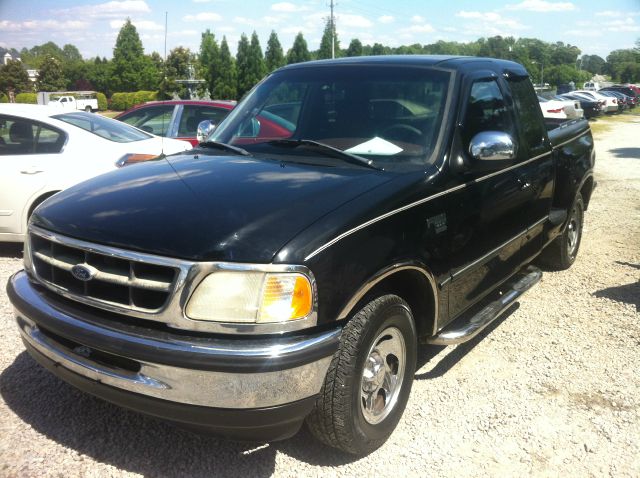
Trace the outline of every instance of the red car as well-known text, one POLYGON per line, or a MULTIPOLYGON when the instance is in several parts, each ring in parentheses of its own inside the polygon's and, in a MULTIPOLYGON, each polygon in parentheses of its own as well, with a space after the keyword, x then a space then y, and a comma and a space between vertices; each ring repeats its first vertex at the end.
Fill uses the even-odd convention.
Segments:
POLYGON ((190 141, 193 146, 197 146, 198 142, 196 135, 197 126, 201 121, 209 120, 218 125, 236 105, 235 101, 218 100, 214 101, 198 100, 170 100, 144 103, 133 107, 114 118, 156 135, 190 141))

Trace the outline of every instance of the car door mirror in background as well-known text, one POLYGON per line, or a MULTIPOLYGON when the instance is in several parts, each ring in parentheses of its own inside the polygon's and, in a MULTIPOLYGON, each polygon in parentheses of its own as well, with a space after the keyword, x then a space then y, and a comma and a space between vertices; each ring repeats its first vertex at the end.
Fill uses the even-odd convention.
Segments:
POLYGON ((196 135, 198 142, 204 142, 210 133, 215 129, 217 125, 213 122, 209 120, 205 120, 198 123, 197 131, 196 135))
POLYGON ((471 140, 469 146, 469 152, 472 158, 479 161, 504 161, 515 160, 517 153, 517 145, 511 135, 507 133, 498 131, 483 131, 475 135, 471 140))

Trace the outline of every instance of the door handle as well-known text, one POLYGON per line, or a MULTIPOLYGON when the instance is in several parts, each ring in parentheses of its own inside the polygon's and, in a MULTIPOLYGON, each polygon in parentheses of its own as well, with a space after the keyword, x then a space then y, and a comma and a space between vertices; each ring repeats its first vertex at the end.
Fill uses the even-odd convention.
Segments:
POLYGON ((39 170, 33 167, 19 171, 22 173, 20 174, 26 174, 30 175, 37 174, 43 172, 43 170, 39 170))
POLYGON ((532 184, 531 183, 527 177, 519 177, 517 180, 519 187, 520 190, 525 190, 531 187, 532 184))

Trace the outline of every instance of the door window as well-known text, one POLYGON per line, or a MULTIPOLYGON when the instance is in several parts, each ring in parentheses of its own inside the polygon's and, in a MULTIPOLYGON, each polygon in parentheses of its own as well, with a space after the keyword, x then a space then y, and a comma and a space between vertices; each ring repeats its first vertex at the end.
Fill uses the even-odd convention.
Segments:
POLYGON ((167 136, 174 110, 174 105, 160 105, 154 106, 146 107, 130 112, 117 119, 152 134, 160 136, 167 136))
POLYGON ((485 131, 499 131, 509 133, 513 135, 512 119, 503 95, 495 79, 484 79, 474 82, 472 86, 464 120, 463 139, 465 145, 468 145, 473 137, 478 133, 485 131))
POLYGON ((178 130, 178 137, 196 137, 197 127, 200 122, 208 120, 217 125, 226 117, 230 110, 211 106, 184 105, 182 114, 178 130))
POLYGON ((61 151, 66 138, 65 133, 41 123, 21 118, 5 117, 0 117, 0 155, 54 154, 61 151))

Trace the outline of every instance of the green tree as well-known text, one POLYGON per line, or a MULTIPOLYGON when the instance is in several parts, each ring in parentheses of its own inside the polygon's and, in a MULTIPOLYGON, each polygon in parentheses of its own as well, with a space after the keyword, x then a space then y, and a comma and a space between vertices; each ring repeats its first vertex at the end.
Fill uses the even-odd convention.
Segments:
POLYGON ((167 57, 166 64, 167 76, 177 79, 184 79, 188 77, 189 73, 189 66, 192 60, 193 56, 189 48, 182 47, 177 47, 172 49, 167 57))
POLYGON ((249 50, 249 69, 252 75, 252 83, 251 87, 260 81, 267 73, 267 69, 263 53, 257 33, 254 31, 251 38, 249 50))
POLYGON ((612 77, 616 81, 636 81, 633 77, 634 65, 640 63, 640 51, 637 49, 619 49, 611 52, 607 57, 606 70, 612 77))
POLYGON ((236 57, 237 75, 237 91, 239 96, 242 97, 244 93, 250 89, 252 85, 250 78, 249 63, 250 65, 250 51, 249 53, 250 46, 248 38, 243 32, 238 44, 236 57))
POLYGON ((339 57, 340 48, 337 33, 335 29, 335 23, 328 19, 325 25, 324 31, 321 40, 319 49, 317 55, 317 59, 328 59, 332 58, 332 38, 333 40, 333 45, 335 53, 335 57, 339 57))
POLYGON ((579 61, 578 59, 578 63, 581 69, 585 70, 593 74, 602 74, 604 70, 606 62, 604 59, 597 55, 583 55, 579 61))
POLYGON ((208 29, 202 34, 201 39, 199 58, 198 62, 199 66, 198 70, 200 77, 206 81, 206 86, 210 93, 213 92, 215 83, 219 72, 220 50, 214 34, 208 29))
POLYGON ((309 61, 311 60, 311 56, 306 41, 303 35, 300 31, 296 36, 293 43, 292 48, 288 51, 287 56, 287 64, 299 63, 309 61))
POLYGON ((580 71, 573 65, 564 64, 562 65, 552 65, 545 69, 544 74, 544 81, 552 86, 558 86, 562 84, 566 84, 573 81, 576 84, 580 84, 585 81, 591 76, 588 72, 580 71))
POLYGON ((265 54, 265 61, 267 72, 271 72, 285 65, 286 64, 282 47, 280 43, 276 32, 272 30, 267 44, 267 48, 265 54))
POLYGON ((356 38, 352 39, 346 51, 346 56, 348 57, 361 56, 363 55, 363 46, 360 40, 356 38))
POLYGON ((238 91, 238 95, 241 97, 255 85, 266 73, 266 67, 264 59, 257 34, 254 30, 252 35, 250 44, 246 35, 242 34, 241 38, 238 45, 237 57, 237 69, 238 73, 237 77, 238 91))
POLYGON ((385 53, 385 48, 382 44, 378 43, 374 43, 374 44, 371 50, 371 55, 384 55, 385 53))
POLYGON ((506 59, 510 58, 510 46, 514 44, 515 40, 511 37, 504 38, 501 36, 496 36, 485 39, 483 38, 479 40, 480 47, 477 55, 481 56, 495 58, 506 59))
POLYGON ((111 63, 111 84, 114 91, 120 91, 125 92, 132 91, 136 91, 140 89, 140 75, 145 66, 144 51, 143 46, 137 31, 128 17, 125 23, 119 32, 113 52, 113 59, 111 63))
POLYGON ((115 91, 111 82, 111 69, 108 60, 105 58, 96 57, 96 58, 87 62, 87 78, 96 90, 105 93, 108 97, 115 91))
POLYGON ((228 44, 225 35, 220 45, 220 63, 219 74, 216 78, 212 95, 218 99, 237 99, 237 71, 235 62, 230 52, 228 44))
POLYGON ((154 52, 150 55, 145 55, 142 63, 143 67, 141 72, 138 86, 140 90, 150 90, 154 91, 158 89, 163 77, 163 60, 157 52, 154 52))
POLYGON ((62 49, 62 59, 66 62, 75 62, 83 60, 82 56, 77 47, 71 44, 65 44, 62 49))
POLYGON ((49 58, 54 58, 60 61, 64 60, 63 50, 59 46, 53 42, 49 41, 41 45, 37 45, 28 50, 23 48, 20 55, 24 64, 34 69, 40 69, 44 61, 49 58))
POLYGON ((93 89, 93 85, 88 78, 88 73, 90 68, 89 64, 81 60, 69 60, 62 63, 62 74, 66 81, 69 89, 76 90, 88 90, 93 89))
POLYGON ((58 59, 51 57, 43 61, 39 70, 38 73, 37 87, 39 91, 58 91, 63 90, 67 87, 66 80, 64 77, 61 63, 58 59))
POLYGON ((9 60, 6 65, 0 66, 0 91, 7 93, 12 90, 15 94, 23 92, 32 91, 32 86, 29 80, 27 72, 20 61, 9 60))

